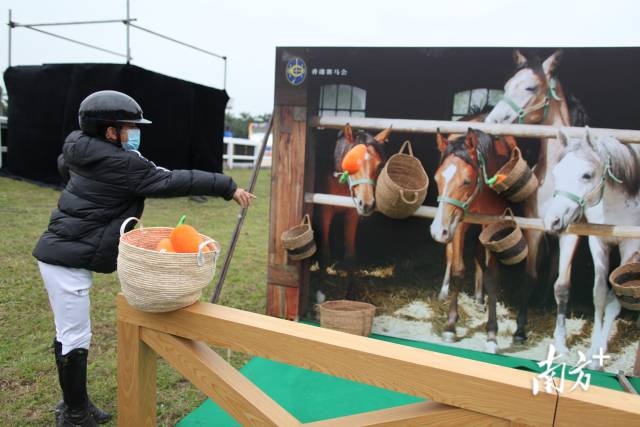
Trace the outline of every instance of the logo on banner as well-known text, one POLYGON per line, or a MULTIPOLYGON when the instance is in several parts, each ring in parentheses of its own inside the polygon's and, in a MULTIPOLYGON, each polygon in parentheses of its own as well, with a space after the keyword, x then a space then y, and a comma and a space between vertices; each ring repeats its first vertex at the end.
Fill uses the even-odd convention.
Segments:
POLYGON ((307 71, 306 63, 300 58, 294 58, 288 61, 285 72, 287 79, 292 85, 297 86, 303 83, 305 79, 307 71))

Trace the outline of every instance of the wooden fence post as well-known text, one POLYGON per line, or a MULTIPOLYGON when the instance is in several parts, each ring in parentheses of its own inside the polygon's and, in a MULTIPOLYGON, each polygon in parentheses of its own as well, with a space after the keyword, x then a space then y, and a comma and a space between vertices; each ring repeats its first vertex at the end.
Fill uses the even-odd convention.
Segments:
POLYGON ((118 392, 118 404, 117 425, 121 427, 156 426, 156 353, 140 339, 140 327, 123 321, 117 321, 117 354, 118 370, 117 374, 118 392))

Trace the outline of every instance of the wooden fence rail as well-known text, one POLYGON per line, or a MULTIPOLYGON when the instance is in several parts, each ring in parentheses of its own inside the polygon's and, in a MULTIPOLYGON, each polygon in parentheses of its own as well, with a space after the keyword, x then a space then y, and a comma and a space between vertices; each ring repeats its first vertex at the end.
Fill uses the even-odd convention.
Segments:
MULTIPOLYGON (((587 236, 630 238, 640 238, 640 226, 634 226, 614 225, 583 223, 570 224, 565 233, 587 236)), ((355 208, 353 200, 349 197, 318 193, 305 193, 305 202, 309 203, 355 208)), ((542 220, 538 218, 515 217, 515 220, 521 228, 541 231, 545 231, 542 220)), ((492 224, 499 219, 495 216, 470 213, 464 217, 464 222, 475 224, 492 224)), ((437 207, 425 206, 421 206, 412 216, 424 218, 434 218, 437 211, 437 207)))
MULTIPOLYGON (((457 121, 419 120, 388 118, 370 118, 323 116, 315 116, 310 119, 310 126, 318 128, 328 128, 339 129, 349 123, 352 127, 373 130, 382 130, 392 126, 395 132, 422 133, 436 133, 438 130, 443 133, 466 133, 469 127, 497 136, 510 135, 517 137, 540 138, 555 138, 560 129, 570 137, 581 138, 585 132, 584 127, 559 127, 544 125, 510 124, 503 124, 457 121)), ((590 128, 593 135, 608 135, 613 136, 623 143, 640 143, 640 130, 611 129, 607 128, 590 128)))
POLYGON ((205 344, 211 344, 348 379, 428 399, 427 402, 307 424, 315 426, 475 425, 608 425, 631 425, 640 421, 640 397, 597 387, 564 395, 542 393, 534 397, 530 388, 535 374, 353 335, 217 305, 199 302, 181 310, 160 314, 142 312, 130 307, 122 295, 118 295, 118 426, 155 426, 156 403, 156 354, 162 357, 239 422, 245 425, 298 426, 302 424, 238 372, 205 344))

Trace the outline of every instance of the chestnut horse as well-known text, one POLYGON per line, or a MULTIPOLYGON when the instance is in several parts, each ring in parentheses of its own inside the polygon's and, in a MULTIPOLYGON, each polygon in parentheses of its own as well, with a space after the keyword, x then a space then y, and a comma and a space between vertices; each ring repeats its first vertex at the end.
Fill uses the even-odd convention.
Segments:
MULTIPOLYGON (((513 122, 557 126, 584 126, 588 118, 578 101, 572 97, 567 97, 560 82, 555 75, 561 54, 559 49, 543 61, 533 58, 527 58, 516 49, 513 56, 517 66, 515 74, 505 84, 503 97, 484 120, 488 123, 509 123, 513 122), (573 110, 569 110, 568 99, 576 104, 573 110)), ((555 138, 541 139, 538 162, 533 170, 541 186, 522 204, 526 217, 541 218, 552 204, 555 179, 551 172, 559 160, 564 146, 555 138)), ((555 346, 560 353, 567 353, 565 319, 570 287, 570 280, 572 260, 578 244, 579 236, 572 234, 560 234, 559 239, 559 253, 558 276, 554 284, 554 293, 557 305, 556 327, 554 332, 555 346)), ((524 231, 528 247, 526 274, 514 340, 518 342, 526 340, 527 307, 532 292, 538 282, 537 262, 543 232, 528 229, 524 231)))
POLYGON ((356 253, 356 236, 360 217, 370 216, 375 211, 375 187, 378 175, 386 160, 384 146, 392 128, 381 131, 375 137, 362 131, 353 134, 352 127, 348 124, 339 132, 334 153, 334 164, 333 171, 325 177, 324 190, 329 194, 352 197, 355 208, 326 205, 320 206, 321 228, 322 243, 321 247, 320 268, 324 275, 330 255, 330 234, 331 224, 336 214, 344 214, 344 257, 348 280, 346 298, 351 299, 356 298, 353 275, 356 253), (349 177, 346 183, 340 183, 339 178, 342 173, 342 161, 345 155, 354 147, 361 144, 366 145, 366 151, 359 171, 349 177))
MULTIPOLYGON (((441 153, 441 163, 435 175, 439 195, 437 212, 430 228, 432 237, 438 242, 447 244, 447 258, 452 260, 450 281, 452 292, 448 318, 442 338, 446 341, 453 341, 456 333, 455 327, 458 319, 458 295, 464 282, 465 268, 463 259, 464 237, 470 225, 463 222, 465 215, 470 212, 493 215, 500 215, 506 207, 506 202, 493 191, 484 184, 485 176, 492 176, 509 160, 511 151, 517 145, 512 137, 494 138, 478 130, 469 129, 466 136, 452 136, 448 139, 437 133, 438 148, 441 153)), ((488 309, 487 336, 486 351, 495 352, 497 348, 497 316, 496 312, 499 275, 499 266, 496 257, 483 250, 476 257, 476 269, 482 269, 480 279, 476 279, 476 298, 482 298, 482 288, 486 292, 488 309), (481 258, 485 253, 486 262, 481 258), (479 290, 479 283, 483 286, 479 290)))

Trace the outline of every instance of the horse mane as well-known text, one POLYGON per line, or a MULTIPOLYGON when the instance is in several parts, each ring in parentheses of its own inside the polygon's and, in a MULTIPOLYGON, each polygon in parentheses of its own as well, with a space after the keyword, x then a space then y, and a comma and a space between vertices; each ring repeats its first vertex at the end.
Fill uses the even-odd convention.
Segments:
POLYGON ((624 144, 612 136, 605 136, 598 138, 598 146, 601 159, 606 159, 606 156, 611 156, 612 162, 612 173, 618 178, 622 180, 622 184, 629 196, 636 196, 640 190, 640 155, 639 148, 634 147, 637 144, 624 144))
MULTIPOLYGON (((473 160, 469 154, 467 147, 465 143, 466 135, 462 135, 449 142, 442 154, 440 164, 447 157, 450 155, 455 155, 473 167, 475 168, 479 165, 474 164, 473 160)), ((493 138, 489 135, 479 130, 474 130, 477 135, 478 144, 477 149, 486 160, 493 156, 497 156, 493 142, 493 138)))
POLYGON ((611 169, 612 174, 622 180, 622 185, 625 191, 630 196, 636 196, 640 190, 640 147, 636 148, 636 144, 624 144, 612 136, 603 136, 596 139, 597 152, 595 152, 585 139, 575 140, 569 146, 563 156, 570 152, 585 153, 597 159, 599 163, 604 162, 610 155, 612 164, 611 169))

